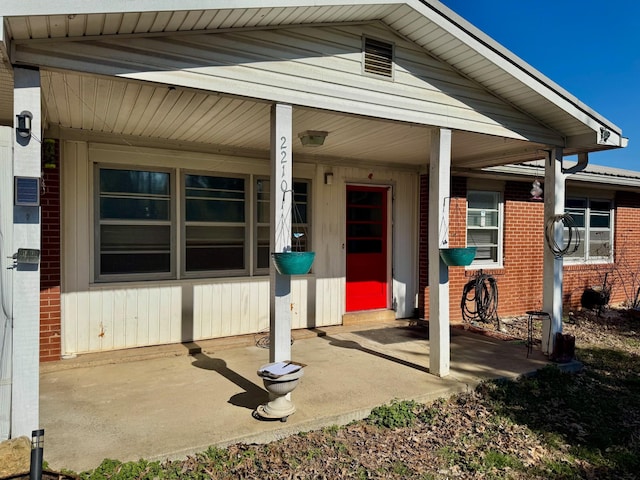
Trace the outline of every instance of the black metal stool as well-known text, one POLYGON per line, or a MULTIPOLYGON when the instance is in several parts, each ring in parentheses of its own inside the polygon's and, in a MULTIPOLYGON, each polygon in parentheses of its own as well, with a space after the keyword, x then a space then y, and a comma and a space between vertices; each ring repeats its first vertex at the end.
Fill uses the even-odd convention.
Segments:
POLYGON ((532 352, 533 346, 533 320, 537 318, 543 320, 549 320, 549 328, 551 328, 551 318, 549 313, 542 311, 525 311, 528 316, 527 325, 527 338, 526 342, 527 348, 527 359, 532 352))

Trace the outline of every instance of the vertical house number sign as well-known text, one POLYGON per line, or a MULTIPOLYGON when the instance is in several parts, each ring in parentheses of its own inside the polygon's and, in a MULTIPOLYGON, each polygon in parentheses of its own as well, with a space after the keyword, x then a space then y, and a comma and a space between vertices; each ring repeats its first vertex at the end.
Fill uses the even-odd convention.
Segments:
POLYGON ((285 136, 281 137, 280 151, 282 171, 281 190, 283 193, 283 204, 282 208, 284 208, 284 195, 288 190, 288 185, 286 172, 286 168, 288 163, 287 154, 287 140, 285 136))
MULTIPOLYGON (((280 138, 280 162, 282 170, 281 175, 282 175, 280 187, 282 193, 281 212, 281 217, 283 220, 288 217, 285 217, 285 213, 286 194, 289 190, 287 171, 288 163, 288 150, 287 137, 283 135, 280 138)), ((287 244, 285 246, 283 251, 289 251, 290 247, 288 244, 289 239, 287 239, 287 244)), ((287 227, 286 231, 290 230, 287 227)))

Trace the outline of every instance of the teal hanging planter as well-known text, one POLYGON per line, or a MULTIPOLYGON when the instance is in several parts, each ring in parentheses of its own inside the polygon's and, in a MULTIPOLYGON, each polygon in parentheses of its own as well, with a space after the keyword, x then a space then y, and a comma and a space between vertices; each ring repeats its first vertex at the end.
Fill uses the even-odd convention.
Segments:
POLYGON ((304 252, 292 251, 290 252, 273 253, 271 254, 276 270, 283 275, 303 275, 308 273, 311 267, 315 257, 315 252, 304 252))
POLYGON ((475 258, 477 247, 464 247, 462 248, 442 248, 439 250, 440 256, 447 266, 469 266, 475 258))

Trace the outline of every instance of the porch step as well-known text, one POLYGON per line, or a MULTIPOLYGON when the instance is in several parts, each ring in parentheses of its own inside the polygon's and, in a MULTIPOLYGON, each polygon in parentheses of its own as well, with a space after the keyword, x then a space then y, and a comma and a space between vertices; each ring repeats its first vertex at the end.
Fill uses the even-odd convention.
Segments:
POLYGON ((343 326, 347 326, 369 324, 378 324, 387 322, 391 322, 395 320, 395 312, 392 310, 388 310, 376 310, 356 312, 345 313, 342 318, 343 322, 343 326))

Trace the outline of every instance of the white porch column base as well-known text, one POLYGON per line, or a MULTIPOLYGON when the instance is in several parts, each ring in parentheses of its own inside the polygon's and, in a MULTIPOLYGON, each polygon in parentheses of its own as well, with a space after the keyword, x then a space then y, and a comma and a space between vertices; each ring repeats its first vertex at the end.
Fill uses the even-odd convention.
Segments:
MULTIPOLYGON (((11 426, 11 437, 27 436, 31 438, 32 431, 39 429, 39 349, 40 327, 40 273, 39 264, 17 263, 13 269, 13 336, 11 426)), ((13 140, 14 149, 13 160, 13 171, 15 176, 40 178, 41 174, 41 99, 40 74, 38 70, 15 67, 14 72, 14 126, 17 122, 15 117, 23 111, 28 111, 32 114, 31 136, 26 138, 19 136, 14 128, 13 140)), ((20 248, 41 249, 40 234, 41 223, 39 206, 13 206, 13 241, 14 251, 20 248)), ((5 253, 11 256, 15 251, 5 253)))
POLYGON ((449 283, 448 266, 440 259, 439 250, 440 246, 448 246, 447 229, 449 222, 450 177, 451 161, 451 145, 452 131, 447 129, 433 129, 431 135, 431 150, 429 168, 429 208, 428 231, 429 327, 429 343, 430 347, 429 368, 431 374, 442 377, 448 375, 450 370, 450 324, 449 301, 449 283))
MULTIPOLYGON (((545 242, 543 261, 543 310, 550 314, 551 320, 550 325, 543 321, 542 338, 542 352, 547 355, 553 353, 555 334, 562 331, 562 324, 563 302, 562 296, 563 288, 563 258, 556 259, 553 253, 545 242)), ((545 229, 552 216, 564 214, 565 204, 565 182, 566 176, 562 171, 563 148, 555 148, 550 151, 545 163, 544 213, 545 229)), ((559 245, 563 245, 563 227, 561 222, 556 222, 554 233, 555 242, 559 245)))
MULTIPOLYGON (((292 106, 282 104, 274 104, 271 111, 271 190, 270 194, 271 232, 270 244, 272 252, 283 252, 291 249, 291 218, 293 189, 292 174, 292 106)), ((286 361, 291 359, 291 275, 280 275, 271 263, 270 268, 271 289, 270 302, 270 341, 269 354, 270 362, 286 361)))

